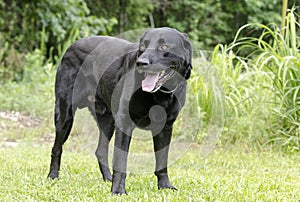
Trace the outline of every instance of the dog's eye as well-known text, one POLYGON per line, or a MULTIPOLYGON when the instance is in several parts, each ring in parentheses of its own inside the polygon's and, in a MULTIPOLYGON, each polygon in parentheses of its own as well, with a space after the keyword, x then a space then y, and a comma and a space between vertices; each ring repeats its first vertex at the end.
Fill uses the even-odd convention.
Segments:
POLYGON ((168 48, 168 46, 164 44, 161 46, 162 51, 163 50, 167 50, 168 48))
POLYGON ((147 47, 143 44, 141 44, 140 47, 140 51, 144 51, 146 48, 147 47))

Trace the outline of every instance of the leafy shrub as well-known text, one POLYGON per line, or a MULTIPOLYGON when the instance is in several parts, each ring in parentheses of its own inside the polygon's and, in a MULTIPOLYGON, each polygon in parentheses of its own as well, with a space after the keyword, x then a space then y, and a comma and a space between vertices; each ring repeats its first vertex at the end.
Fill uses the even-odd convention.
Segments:
MULTIPOLYGON (((225 97, 224 102, 225 115, 224 127, 222 139, 226 142, 232 142, 241 141, 247 143, 257 143, 278 142, 291 148, 298 150, 300 149, 300 68, 299 39, 297 36, 297 29, 299 26, 295 19, 295 15, 292 10, 289 14, 287 20, 286 35, 282 36, 276 25, 267 26, 260 24, 248 24, 242 27, 238 32, 234 42, 227 46, 218 45, 212 53, 209 68, 214 68, 215 73, 221 79, 225 97), (253 27, 257 30, 262 30, 261 36, 257 37, 240 37, 243 31, 247 31, 253 27)), ((193 89, 194 95, 192 99, 196 98, 198 105, 191 108, 191 111, 202 109, 206 112, 203 126, 208 124, 212 114, 211 98, 209 95, 213 89, 208 89, 202 78, 211 77, 211 75, 200 73, 191 79, 191 85, 193 89)), ((206 66, 201 65, 200 69, 206 66)))
POLYGON ((39 48, 39 45, 42 34, 43 28, 46 30, 44 39, 48 47, 56 47, 56 45, 65 42, 69 38, 72 30, 79 30, 79 38, 87 35, 106 34, 110 31, 112 25, 117 22, 113 19, 96 18, 95 16, 91 16, 88 8, 83 0, 50 0, 28 1, 19 2, 17 1, 9 2, 11 1, 0 0, 0 32, 3 33, 4 40, 15 46, 19 51, 32 51, 36 48, 39 48))
POLYGON ((10 46, 8 42, 3 42, 0 38, 0 84, 3 83, 8 80, 19 81, 21 80, 22 68, 20 67, 24 66, 24 54, 18 51, 12 46, 10 46))
POLYGON ((84 0, 50 0, 28 1, 14 1, 0 0, 0 75, 0 80, 15 80, 20 81, 23 75, 24 55, 29 52, 33 51, 38 48, 48 57, 43 59, 53 58, 57 61, 57 57, 61 55, 63 51, 62 47, 72 39, 75 40, 82 37, 90 35, 102 34, 107 35, 111 30, 113 25, 117 23, 115 18, 108 19, 100 18, 90 15, 90 12, 84 0))
POLYGON ((54 84, 55 69, 52 63, 45 62, 45 57, 43 53, 37 48, 34 52, 26 54, 26 63, 24 69, 24 79, 19 82, 7 82, 0 86, 0 100, 1 106, 0 110, 19 111, 23 112, 31 116, 42 116, 46 117, 53 112, 53 108, 54 98, 53 94, 54 84))
MULTIPOLYGON (((189 113, 192 114, 198 112, 201 126, 204 126, 201 131, 208 131, 212 120, 217 120, 214 116, 217 102, 213 103, 213 93, 218 92, 219 95, 214 97, 222 98, 220 90, 223 90, 224 96, 223 102, 224 106, 224 114, 217 112, 219 117, 224 116, 224 128, 221 140, 224 142, 243 142, 248 144, 255 143, 259 145, 269 142, 280 142, 286 145, 299 149, 300 143, 299 138, 300 124, 299 120, 300 108, 300 77, 299 38, 297 38, 297 33, 295 16, 292 10, 288 16, 288 20, 285 37, 281 36, 279 28, 275 25, 266 26, 261 24, 248 24, 242 27, 238 32, 233 42, 228 45, 217 45, 211 55, 210 59, 207 61, 196 59, 193 64, 197 66, 194 69, 194 74, 190 81, 191 91, 188 103, 196 101, 196 105, 187 104, 190 108, 189 113), (262 32, 259 37, 244 37, 249 30, 254 30, 262 32), (211 82, 208 78, 216 78, 220 80, 222 84, 211 82)), ((198 141, 203 141, 203 138, 207 133, 200 132, 198 141)), ((218 119, 222 122, 222 117, 218 119)))
POLYGON ((292 9, 287 16, 287 24, 285 37, 282 35, 279 29, 275 26, 272 28, 259 24, 255 26, 262 28, 263 29, 263 33, 260 38, 245 38, 242 43, 255 48, 257 56, 256 61, 256 65, 263 71, 267 72, 272 82, 272 88, 274 91, 274 99, 275 105, 273 109, 272 108, 274 114, 278 119, 273 126, 273 137, 270 141, 275 142, 279 142, 292 148, 298 150, 300 149, 300 57, 299 50, 300 44, 297 35, 297 29, 299 29, 294 12, 292 9), (271 39, 271 43, 265 40, 267 38, 271 39))
POLYGON ((265 72, 257 68, 250 62, 247 63, 245 58, 242 58, 234 54, 233 50, 236 44, 232 43, 228 47, 221 45, 216 46, 209 60, 205 61, 197 59, 194 62, 194 69, 193 76, 190 81, 191 91, 187 100, 195 105, 191 105, 189 113, 199 112, 199 117, 201 126, 201 130, 198 135, 197 141, 202 142, 205 136, 210 136, 215 138, 219 138, 217 133, 223 128, 221 139, 221 143, 228 143, 243 142, 248 144, 257 143, 260 145, 268 141, 270 130, 272 126, 271 110, 273 103, 269 101, 272 94, 271 89, 267 88, 271 83, 265 72))

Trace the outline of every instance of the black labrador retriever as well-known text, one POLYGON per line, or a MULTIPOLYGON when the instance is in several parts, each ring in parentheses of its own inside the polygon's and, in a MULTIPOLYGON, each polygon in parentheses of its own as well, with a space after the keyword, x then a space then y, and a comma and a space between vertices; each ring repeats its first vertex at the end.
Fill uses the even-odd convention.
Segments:
POLYGON ((52 149, 50 171, 48 176, 52 179, 57 178, 59 174, 62 150, 62 146, 70 134, 76 109, 88 107, 97 122, 100 133, 99 141, 96 154, 101 172, 104 180, 112 181, 111 194, 125 194, 125 182, 128 151, 133 129, 137 127, 152 131, 156 163, 155 174, 158 179, 158 189, 166 188, 177 189, 170 183, 167 171, 167 164, 169 145, 171 140, 173 124, 185 102, 186 90, 186 81, 190 76, 191 71, 192 47, 186 34, 180 33, 176 29, 166 28, 159 28, 147 29, 142 36, 139 43, 132 43, 126 40, 113 37, 97 36, 84 38, 79 40, 70 46, 64 55, 57 71, 55 87, 55 119, 56 135, 54 145, 52 149), (115 140, 113 160, 113 174, 112 176, 108 164, 108 146, 115 130, 115 140))

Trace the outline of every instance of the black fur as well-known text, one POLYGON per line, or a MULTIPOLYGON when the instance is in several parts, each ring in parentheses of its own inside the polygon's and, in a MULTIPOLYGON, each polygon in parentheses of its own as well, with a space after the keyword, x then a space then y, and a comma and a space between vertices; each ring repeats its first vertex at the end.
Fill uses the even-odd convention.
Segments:
POLYGON ((141 38, 139 44, 129 42, 118 38, 101 36, 84 38, 76 42, 66 51, 58 68, 56 77, 55 90, 56 101, 55 106, 55 117, 56 137, 52 150, 50 170, 48 177, 53 179, 58 177, 61 159, 62 147, 68 137, 71 130, 75 113, 77 108, 88 107, 97 122, 100 133, 99 142, 96 154, 102 175, 104 180, 112 181, 112 194, 126 194, 125 187, 127 154, 133 129, 137 127, 152 130, 156 162, 155 174, 158 180, 158 189, 167 188, 176 189, 170 183, 167 171, 168 148, 171 140, 173 123, 184 104, 186 91, 186 81, 190 76, 191 70, 192 48, 187 36, 172 28, 158 28, 156 29, 148 29, 141 38), (156 72, 171 69, 177 72, 155 92, 146 92, 141 86, 147 72, 156 72), (115 132, 115 147, 113 160, 113 176, 108 166, 108 144, 115 132))

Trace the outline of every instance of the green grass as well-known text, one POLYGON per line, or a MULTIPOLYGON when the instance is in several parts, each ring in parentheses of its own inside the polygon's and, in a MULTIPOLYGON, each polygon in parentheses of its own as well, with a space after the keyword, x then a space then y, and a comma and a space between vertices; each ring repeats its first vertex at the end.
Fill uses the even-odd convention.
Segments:
MULTIPOLYGON (((111 196, 110 191, 111 184, 103 182, 94 153, 97 134, 95 124, 87 111, 80 111, 75 119, 75 126, 70 138, 66 144, 62 159, 62 165, 59 180, 51 180, 46 178, 49 170, 51 148, 53 141, 53 127, 51 122, 43 123, 35 127, 24 127, 20 130, 13 122, 1 119, 2 126, 7 126, 7 130, 1 130, 0 141, 0 162, 1 166, 0 179, 0 201, 297 201, 300 197, 300 189, 299 185, 300 175, 300 156, 296 153, 290 153, 282 152, 277 148, 266 147, 257 149, 244 144, 218 147, 206 158, 201 158, 200 145, 193 143, 188 151, 182 154, 178 160, 174 160, 173 155, 169 155, 173 162, 169 169, 171 181, 177 187, 179 191, 163 190, 157 190, 156 179, 152 171, 154 160, 148 162, 150 167, 146 170, 144 161, 134 161, 129 155, 129 173, 126 183, 128 196, 111 196), (132 169, 132 165, 141 169, 142 173, 132 169), (82 125, 82 120, 87 121, 82 125)), ((152 145, 144 145, 146 141, 133 138, 129 154, 136 154, 140 152, 151 151, 152 145)), ((184 150, 179 143, 177 148, 171 148, 171 152, 184 150)), ((139 136, 142 131, 138 131, 139 136)))
POLYGON ((46 178, 50 159, 50 151, 51 145, 47 143, 22 142, 16 147, 9 147, 2 145, 0 149, 0 161, 1 165, 0 180, 0 201, 7 201, 298 201, 300 197, 300 189, 299 185, 300 175, 300 156, 296 154, 286 154, 269 150, 265 151, 249 151, 247 147, 232 150, 217 149, 209 156, 203 159, 199 158, 199 149, 195 146, 179 160, 169 168, 170 176, 173 183, 179 191, 163 190, 157 190, 155 177, 152 173, 140 174, 132 174, 127 177, 126 183, 128 196, 110 196, 110 183, 103 182, 94 156, 86 152, 72 152, 66 149, 63 155, 60 179, 52 181, 46 178))

